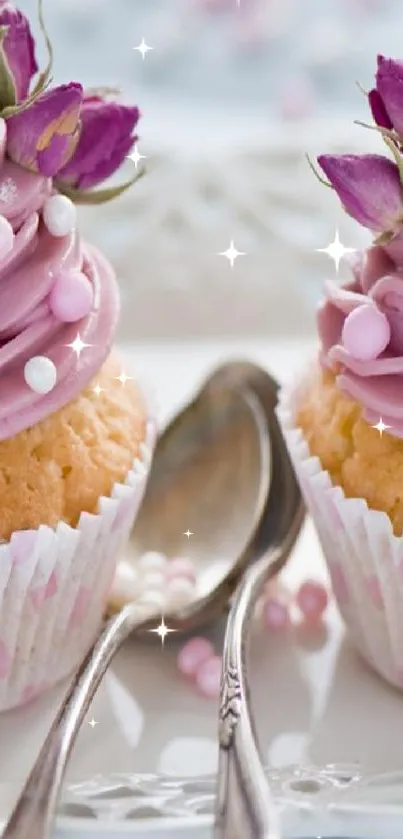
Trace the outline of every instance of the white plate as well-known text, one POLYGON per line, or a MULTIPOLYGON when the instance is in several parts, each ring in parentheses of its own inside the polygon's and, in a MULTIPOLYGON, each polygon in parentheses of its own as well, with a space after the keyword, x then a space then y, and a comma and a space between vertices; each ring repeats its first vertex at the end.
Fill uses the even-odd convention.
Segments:
MULTIPOLYGON (((286 836, 301 839, 332 836, 360 839, 401 839, 403 829, 403 759, 401 742, 402 696, 382 683, 357 657, 346 640, 336 611, 332 606, 327 617, 327 632, 320 637, 305 637, 298 632, 277 636, 255 627, 251 649, 252 696, 262 747, 283 819, 286 836)), ((193 688, 179 677, 174 664, 179 642, 171 634, 164 649, 156 637, 128 644, 117 658, 95 700, 73 755, 65 796, 65 815, 59 819, 57 839, 130 836, 199 839, 210 836, 211 816, 217 753, 216 738, 217 705, 197 696, 193 688), (98 722, 94 728, 88 725, 92 718, 98 722)), ((60 689, 21 711, 0 717, 0 820, 5 820, 26 774, 35 757, 61 694, 60 689)), ((207 346, 194 351, 192 364, 189 360, 189 347, 142 351, 142 369, 149 373, 160 358, 161 380, 176 381, 165 404, 167 412, 187 395, 190 383, 197 380, 213 359, 234 354, 235 346, 207 346), (174 380, 168 377, 170 365, 177 372, 174 380)), ((286 573, 292 584, 307 574, 323 578, 324 572, 316 537, 308 522, 286 573)), ((270 366, 281 375, 284 363, 291 369, 302 349, 246 345, 244 355, 272 362, 270 366)), ((223 627, 216 625, 210 632, 219 649, 223 627)))

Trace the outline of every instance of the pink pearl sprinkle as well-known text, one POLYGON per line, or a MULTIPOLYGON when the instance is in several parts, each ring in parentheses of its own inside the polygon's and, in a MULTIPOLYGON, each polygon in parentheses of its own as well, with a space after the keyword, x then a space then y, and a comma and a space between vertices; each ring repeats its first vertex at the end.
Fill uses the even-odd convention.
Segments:
POLYGON ((342 332, 342 342, 345 349, 356 359, 365 361, 377 358, 387 346, 390 340, 391 332, 387 317, 373 304, 364 304, 351 311, 345 320, 342 332))
POLYGON ((68 323, 77 321, 89 314, 93 305, 93 288, 89 280, 84 273, 80 272, 72 273, 62 272, 57 278, 49 297, 49 304, 53 313, 60 321, 68 323))
POLYGON ((308 580, 301 585, 296 596, 296 602, 305 619, 315 622, 320 620, 328 604, 328 595, 326 590, 322 584, 312 580, 308 580))
POLYGON ((221 657, 215 655, 201 664, 196 673, 196 683, 202 695, 208 698, 218 698, 220 695, 221 673, 222 669, 222 661, 221 657))
POLYGON ((281 599, 271 596, 265 602, 263 608, 263 617, 265 625, 269 628, 276 630, 281 629, 287 626, 289 622, 289 612, 286 604, 281 599))
POLYGON ((205 661, 214 657, 214 649, 212 644, 206 639, 202 637, 194 637, 187 642, 179 652, 177 662, 179 671, 184 675, 191 678, 195 676, 198 669, 205 661))
POLYGON ((194 563, 190 559, 184 558, 176 558, 169 561, 166 568, 166 576, 167 582, 177 578, 184 578, 188 579, 192 582, 196 582, 196 572, 194 563))

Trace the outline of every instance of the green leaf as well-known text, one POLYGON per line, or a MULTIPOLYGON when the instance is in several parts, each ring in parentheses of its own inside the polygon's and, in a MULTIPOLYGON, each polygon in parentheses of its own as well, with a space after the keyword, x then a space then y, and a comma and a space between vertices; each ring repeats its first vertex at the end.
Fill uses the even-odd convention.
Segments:
POLYGON ((392 153, 399 171, 400 181, 403 187, 403 158, 395 144, 395 143, 390 137, 383 133, 383 139, 385 143, 392 153))
POLYGON ((43 0, 38 0, 38 15, 39 25, 44 38, 48 54, 48 60, 46 68, 40 75, 33 92, 34 95, 43 92, 44 87, 48 85, 53 64, 53 47, 45 25, 43 10, 43 0))
POLYGON ((76 205, 96 205, 106 203, 118 197, 130 188, 130 187, 144 176, 146 169, 138 171, 130 180, 119 186, 96 190, 83 191, 70 187, 66 184, 59 182, 55 178, 55 186, 60 192, 70 198, 76 205))
POLYGON ((377 236, 374 240, 374 245, 380 246, 384 246, 390 243, 395 236, 396 234, 392 232, 388 231, 386 231, 377 236))
POLYGON ((3 47, 4 41, 9 29, 9 26, 1 26, 0 29, 0 107, 13 106, 16 102, 16 90, 13 77, 3 47))
POLYGON ((43 88, 42 88, 36 92, 34 92, 23 102, 17 105, 3 108, 0 112, 0 117, 6 119, 24 111, 28 108, 51 86, 53 80, 54 79, 50 78, 43 88))
POLYGON ((307 153, 305 156, 307 160, 308 164, 318 181, 323 185, 329 188, 333 189, 333 188, 332 184, 324 179, 317 170, 310 157, 307 153))
POLYGON ((363 127, 369 130, 377 132, 381 134, 383 138, 387 137, 396 143, 398 143, 398 137, 396 133, 393 129, 388 129, 381 126, 368 124, 362 121, 358 120, 354 120, 354 124, 360 127, 363 127))

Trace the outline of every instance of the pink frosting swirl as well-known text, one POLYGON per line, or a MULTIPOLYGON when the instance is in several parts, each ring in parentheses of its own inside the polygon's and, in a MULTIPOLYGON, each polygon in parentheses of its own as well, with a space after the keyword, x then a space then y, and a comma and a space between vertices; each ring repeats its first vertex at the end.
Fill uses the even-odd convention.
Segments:
POLYGON ((0 260, 0 439, 6 439, 41 420, 74 399, 95 375, 102 365, 109 352, 115 336, 119 311, 119 293, 112 268, 97 250, 82 243, 76 230, 70 235, 57 239, 48 232, 40 213, 46 199, 52 194, 52 181, 24 170, 8 161, 4 161, 0 173, 0 212, 12 225, 15 235, 13 249, 0 260), (94 305, 89 315, 74 323, 63 323, 55 317, 49 306, 49 297, 58 274, 82 271, 91 282, 94 294, 94 305), (57 371, 56 387, 45 395, 36 394, 26 382, 24 376, 24 365, 34 356, 47 356, 54 364, 57 371), (90 345, 78 356, 69 346, 77 337, 78 332, 83 343, 90 345))
MULTIPOLYGON (((354 280, 342 288, 330 282, 326 287, 326 297, 318 312, 318 326, 321 343, 321 361, 324 366, 335 371, 337 384, 342 391, 361 404, 364 418, 371 424, 377 424, 380 418, 389 427, 388 432, 397 437, 403 437, 403 270, 402 266, 401 242, 386 247, 373 247, 361 255, 353 267, 354 280), (368 311, 368 304, 375 307, 387 317, 389 336, 388 344, 376 357, 365 360, 354 355, 343 337, 343 329, 350 314, 364 305, 368 311)), ((365 330, 365 316, 361 322, 361 328, 365 330)), ((359 332, 356 341, 361 341, 359 332)))

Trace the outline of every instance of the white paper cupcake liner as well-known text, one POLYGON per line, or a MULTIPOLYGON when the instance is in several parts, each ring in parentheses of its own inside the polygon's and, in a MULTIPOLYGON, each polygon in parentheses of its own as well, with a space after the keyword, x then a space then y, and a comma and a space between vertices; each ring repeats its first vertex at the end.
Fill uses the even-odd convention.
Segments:
POLYGON ((311 376, 307 375, 282 391, 277 412, 290 455, 308 508, 316 526, 340 610, 355 645, 371 666, 389 682, 403 690, 403 537, 394 536, 390 518, 384 513, 369 509, 365 499, 347 499, 341 486, 333 486, 329 473, 324 470, 318 457, 312 456, 301 429, 296 426, 296 411, 309 384, 311 376))
POLYGON ((36 530, 15 532, 8 543, 0 545, 0 712, 24 704, 74 671, 93 641, 100 625, 115 572, 118 559, 127 540, 144 493, 157 432, 155 421, 148 421, 145 441, 140 448, 140 456, 134 462, 124 484, 116 483, 109 497, 100 497, 97 514, 82 513, 76 529, 61 521, 55 529, 43 525, 36 530))

